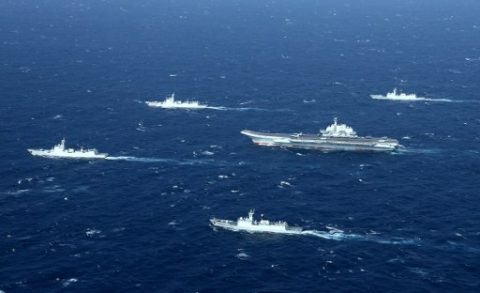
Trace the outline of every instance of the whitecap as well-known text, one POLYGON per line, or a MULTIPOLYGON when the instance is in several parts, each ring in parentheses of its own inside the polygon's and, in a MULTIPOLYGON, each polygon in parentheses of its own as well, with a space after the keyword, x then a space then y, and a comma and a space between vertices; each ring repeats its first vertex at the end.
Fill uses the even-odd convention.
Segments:
POLYGON ((136 130, 141 132, 145 132, 146 130, 146 129, 143 124, 143 122, 139 122, 137 125, 136 130))
POLYGON ((235 257, 241 260, 245 260, 249 258, 250 258, 250 254, 249 256, 248 254, 244 252, 241 252, 237 254, 236 255, 235 257))
POLYGON ((20 179, 17 181, 18 185, 23 184, 21 183, 26 182, 31 183, 33 179, 34 178, 28 177, 26 178, 20 179))
POLYGON ((92 237, 94 236, 102 233, 102 231, 100 230, 88 228, 85 233, 87 237, 92 237))
POLYGON ((465 60, 471 62, 480 61, 480 57, 476 58, 470 58, 466 57, 465 60))
POLYGON ((31 68, 26 66, 21 66, 23 67, 19 67, 18 70, 23 73, 27 73, 31 71, 31 68))
POLYGON ((282 187, 286 186, 291 187, 292 187, 292 184, 290 182, 286 181, 281 181, 279 186, 282 187))
POLYGON ((66 287, 72 284, 73 283, 79 282, 78 281, 78 279, 76 278, 69 278, 71 279, 64 280, 62 283, 63 286, 66 287))

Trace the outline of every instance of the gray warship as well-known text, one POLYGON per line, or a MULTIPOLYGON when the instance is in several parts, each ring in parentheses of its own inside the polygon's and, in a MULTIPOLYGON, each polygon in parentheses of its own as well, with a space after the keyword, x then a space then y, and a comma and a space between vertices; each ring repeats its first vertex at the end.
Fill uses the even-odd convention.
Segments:
POLYGON ((281 147, 297 149, 317 150, 325 152, 341 151, 370 152, 389 152, 394 151, 402 147, 397 140, 385 137, 378 138, 368 136, 364 137, 358 136, 356 132, 350 127, 345 124, 338 124, 337 118, 334 118, 334 122, 324 130, 321 130, 319 134, 310 134, 296 133, 292 134, 280 133, 271 133, 246 130, 241 131, 241 133, 251 138, 254 143, 262 146, 281 147))
POLYGON ((270 233, 291 234, 301 234, 303 228, 299 227, 291 227, 285 221, 272 222, 268 220, 262 219, 258 221, 253 218, 254 210, 250 210, 247 217, 241 217, 236 220, 238 221, 227 220, 214 218, 210 219, 210 223, 215 227, 223 228, 224 229, 234 231, 245 231, 253 233, 256 232, 270 233))

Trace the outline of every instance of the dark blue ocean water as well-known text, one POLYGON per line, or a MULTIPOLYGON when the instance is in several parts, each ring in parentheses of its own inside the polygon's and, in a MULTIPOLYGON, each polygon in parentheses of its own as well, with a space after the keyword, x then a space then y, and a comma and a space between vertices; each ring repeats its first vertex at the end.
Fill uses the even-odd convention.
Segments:
POLYGON ((0 292, 103 292, 126 291, 151 292, 421 292, 477 292, 480 285, 480 116, 480 2, 475 0, 371 1, 256 0, 136 1, 48 1, 2 0, 0 10, 0 292), (387 136, 400 139, 410 152, 400 154, 330 153, 301 152, 257 147, 239 133, 243 129, 294 132, 315 132, 329 124, 334 116, 355 128, 360 135, 387 136), (253 208, 270 220, 280 220, 312 230, 325 230, 326 224, 346 231, 343 238, 327 239, 306 235, 271 235, 213 231, 208 221, 212 216, 233 220, 253 208), (130 160, 71 161, 31 157, 26 148, 49 148, 65 137, 69 146, 94 147, 113 156, 131 156, 130 160), (182 111, 147 108, 143 101, 162 98, 173 91, 181 99, 196 99, 211 106, 258 109, 182 111), (452 103, 375 101, 369 94, 383 94, 395 88, 424 97, 453 99, 452 103))

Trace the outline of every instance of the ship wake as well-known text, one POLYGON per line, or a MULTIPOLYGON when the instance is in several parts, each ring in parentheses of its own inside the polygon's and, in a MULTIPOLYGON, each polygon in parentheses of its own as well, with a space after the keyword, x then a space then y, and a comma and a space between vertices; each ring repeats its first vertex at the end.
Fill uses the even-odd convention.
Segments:
POLYGON ((151 157, 145 157, 123 156, 109 156, 105 158, 105 160, 118 161, 136 162, 145 163, 161 163, 177 165, 199 166, 210 165, 224 165, 224 163, 215 160, 209 159, 186 159, 182 160, 174 159, 161 158, 151 157))
MULTIPOLYGON (((346 233, 341 230, 333 228, 326 231, 314 230, 292 231, 279 232, 275 232, 275 234, 292 235, 298 235, 311 236, 319 238, 328 240, 341 241, 345 241, 349 240, 356 241, 372 242, 380 244, 397 245, 420 245, 420 239, 412 239, 397 237, 389 239, 383 238, 377 235, 363 235, 350 233, 346 233)), ((227 229, 231 231, 238 232, 243 231, 239 229, 227 229)), ((245 231, 251 233, 259 233, 261 232, 255 231, 245 231)))
POLYGON ((416 148, 412 148, 408 147, 410 148, 400 148, 391 153, 394 155, 398 155, 415 154, 421 154, 430 155, 439 154, 443 151, 440 149, 426 149, 416 148))
POLYGON ((401 238, 385 239, 375 235, 365 235, 345 233, 339 230, 334 232, 330 231, 305 230, 299 233, 299 234, 303 235, 307 235, 317 237, 324 239, 340 241, 347 240, 364 241, 369 242, 373 242, 381 244, 400 245, 413 245, 418 244, 418 240, 412 239, 401 238))
POLYGON ((253 107, 235 107, 213 106, 203 105, 193 106, 185 105, 180 107, 178 106, 157 106, 150 104, 147 103, 150 107, 155 108, 160 108, 172 110, 205 110, 203 109, 222 111, 263 111, 268 112, 285 111, 287 110, 275 109, 269 109, 253 107))

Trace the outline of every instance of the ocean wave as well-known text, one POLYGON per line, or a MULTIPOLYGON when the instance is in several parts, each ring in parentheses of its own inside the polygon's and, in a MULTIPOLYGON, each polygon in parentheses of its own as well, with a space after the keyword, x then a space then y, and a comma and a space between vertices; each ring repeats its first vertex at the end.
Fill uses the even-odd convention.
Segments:
POLYGON ((250 258, 250 255, 244 252, 242 251, 244 250, 239 250, 240 252, 235 255, 235 257, 241 260, 246 260, 250 258))
POLYGON ((17 190, 13 190, 2 192, 0 194, 11 195, 16 196, 14 195, 19 195, 25 193, 27 193, 31 191, 31 189, 21 189, 17 190))
POLYGON ((476 254, 480 254, 480 247, 472 246, 463 243, 451 241, 447 241, 447 243, 446 244, 434 246, 436 248, 445 251, 455 252, 459 251, 476 254))

